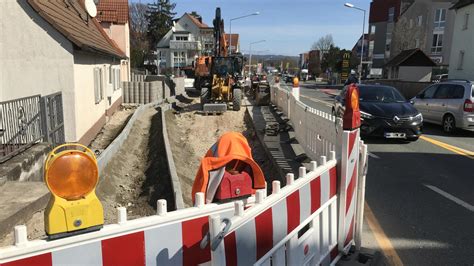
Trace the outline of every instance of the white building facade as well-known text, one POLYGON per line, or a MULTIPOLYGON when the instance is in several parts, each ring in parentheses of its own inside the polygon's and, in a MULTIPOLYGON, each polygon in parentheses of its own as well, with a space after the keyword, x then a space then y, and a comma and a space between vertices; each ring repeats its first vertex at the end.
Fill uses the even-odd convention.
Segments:
POLYGON ((449 79, 465 79, 473 81, 474 79, 474 3, 471 1, 461 1, 452 7, 456 12, 453 34, 453 40, 451 50, 449 69, 449 79))

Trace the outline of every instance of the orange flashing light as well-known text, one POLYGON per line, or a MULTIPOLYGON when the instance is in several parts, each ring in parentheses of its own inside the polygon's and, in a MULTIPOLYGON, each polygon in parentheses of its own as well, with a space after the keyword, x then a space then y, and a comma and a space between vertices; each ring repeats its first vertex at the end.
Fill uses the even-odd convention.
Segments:
POLYGON ((94 154, 90 150, 83 146, 75 143, 74 146, 81 147, 85 150, 84 151, 76 150, 66 150, 56 153, 59 148, 64 148, 64 146, 60 146, 51 152, 50 156, 47 161, 45 171, 45 182, 52 193, 57 196, 67 200, 77 200, 83 198, 94 190, 98 182, 98 168, 94 154))
POLYGON ((361 123, 360 115, 359 98, 359 89, 355 84, 351 84, 348 89, 346 96, 346 103, 345 110, 343 118, 343 130, 352 130, 360 127, 361 123))
POLYGON ((299 86, 299 79, 296 77, 294 77, 293 82, 293 88, 298 88, 299 86))

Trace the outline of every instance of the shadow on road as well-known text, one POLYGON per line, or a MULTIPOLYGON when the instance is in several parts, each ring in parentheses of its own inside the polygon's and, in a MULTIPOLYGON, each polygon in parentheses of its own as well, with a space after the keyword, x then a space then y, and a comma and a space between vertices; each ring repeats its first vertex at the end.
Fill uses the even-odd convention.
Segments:
POLYGON ((424 123, 423 133, 428 135, 432 135, 450 137, 469 138, 473 138, 474 140, 474 131, 470 131, 459 129, 458 129, 453 133, 449 134, 449 133, 444 132, 442 126, 434 124, 426 123, 424 123))

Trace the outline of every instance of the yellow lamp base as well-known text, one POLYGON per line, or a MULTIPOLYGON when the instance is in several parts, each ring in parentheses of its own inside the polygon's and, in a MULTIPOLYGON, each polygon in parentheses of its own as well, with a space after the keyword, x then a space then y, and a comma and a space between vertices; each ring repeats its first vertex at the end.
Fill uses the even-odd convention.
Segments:
POLYGON ((53 194, 52 195, 45 211, 45 230, 47 235, 52 239, 63 237, 76 234, 80 232, 91 231, 86 229, 99 230, 104 223, 104 217, 102 204, 97 197, 94 190, 88 195, 81 199, 68 201, 53 194))

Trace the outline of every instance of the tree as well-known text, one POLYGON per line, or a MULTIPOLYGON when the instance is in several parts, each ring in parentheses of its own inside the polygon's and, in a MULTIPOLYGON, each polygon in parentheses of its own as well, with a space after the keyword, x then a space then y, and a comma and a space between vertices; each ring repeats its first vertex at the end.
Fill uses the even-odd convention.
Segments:
POLYGON ((177 4, 169 2, 171 0, 156 0, 155 3, 148 4, 148 10, 146 16, 148 23, 147 34, 151 50, 155 50, 158 43, 166 34, 173 26, 173 18, 177 14, 173 11, 177 4))
POLYGON ((328 35, 319 38, 318 41, 313 44, 311 48, 313 50, 317 50, 321 51, 321 54, 328 52, 332 45, 333 47, 334 45, 334 43, 333 38, 331 34, 326 34, 328 35))
POLYGON ((148 8, 147 5, 139 3, 131 3, 129 8, 130 26, 130 48, 131 56, 130 54, 131 66, 133 68, 140 68, 143 66, 144 60, 146 56, 149 52, 149 47, 148 43, 147 36, 148 21, 146 16, 148 8))

